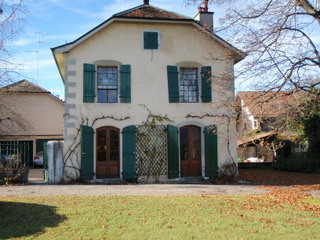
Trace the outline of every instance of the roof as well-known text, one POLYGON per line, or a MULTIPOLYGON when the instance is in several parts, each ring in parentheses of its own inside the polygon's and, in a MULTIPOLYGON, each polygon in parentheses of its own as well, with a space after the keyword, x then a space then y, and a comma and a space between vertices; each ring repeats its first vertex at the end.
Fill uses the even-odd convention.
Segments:
POLYGON ((177 21, 184 22, 182 21, 192 22, 197 24, 201 26, 195 19, 188 17, 172 12, 150 5, 143 4, 133 8, 117 13, 88 32, 71 42, 50 49, 54 52, 56 49, 68 47, 72 47, 76 45, 76 43, 80 42, 86 39, 109 24, 115 20, 121 20, 125 19, 130 20, 152 20, 173 21, 177 21))
POLYGON ((141 5, 134 8, 115 14, 112 16, 115 17, 138 18, 157 19, 161 19, 180 20, 190 20, 194 21, 194 19, 185 16, 172 12, 164 10, 163 9, 148 5, 141 5))
POLYGON ((275 132, 261 132, 249 137, 244 137, 240 139, 237 140, 237 146, 243 145, 244 144, 253 143, 258 140, 260 141, 261 139, 268 138, 272 136, 277 135, 277 133, 275 132))
POLYGON ((63 101, 57 97, 51 94, 51 92, 27 80, 23 80, 19 81, 1 88, 0 89, 0 93, 33 93, 38 94, 42 93, 49 94, 50 96, 63 103, 63 101))
POLYGON ((22 81, 19 81, 1 88, 1 92, 5 92, 20 93, 49 93, 50 95, 50 92, 45 89, 42 88, 37 85, 34 84, 29 81, 25 80, 20 80, 22 81))
POLYGON ((259 91, 238 91, 237 94, 237 98, 240 98, 242 101, 242 108, 247 107, 250 113, 256 118, 278 117, 279 116, 289 112, 292 108, 296 107, 299 103, 299 99, 304 95, 303 92, 279 91, 280 92, 271 91, 267 92, 259 91))

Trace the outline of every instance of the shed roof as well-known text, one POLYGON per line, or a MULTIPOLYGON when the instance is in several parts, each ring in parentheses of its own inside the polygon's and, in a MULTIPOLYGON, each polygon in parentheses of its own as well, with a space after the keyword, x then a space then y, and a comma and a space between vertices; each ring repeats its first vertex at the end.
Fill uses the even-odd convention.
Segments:
POLYGON ((26 80, 22 80, 20 81, 19 81, 1 88, 2 93, 3 92, 22 93, 52 93, 47 90, 26 80))
POLYGON ((0 88, 0 93, 8 94, 21 93, 25 93, 32 94, 30 93, 37 94, 47 94, 54 98, 55 99, 63 103, 65 102, 59 98, 60 97, 55 96, 49 91, 27 80, 22 80, 17 82, 16 82, 6 86, 0 88))

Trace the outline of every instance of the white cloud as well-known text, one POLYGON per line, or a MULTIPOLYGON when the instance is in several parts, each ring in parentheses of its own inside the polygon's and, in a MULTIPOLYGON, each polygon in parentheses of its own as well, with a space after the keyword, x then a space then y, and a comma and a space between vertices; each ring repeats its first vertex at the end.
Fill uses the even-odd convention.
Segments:
POLYGON ((12 42, 10 45, 15 46, 22 47, 30 44, 35 42, 35 40, 34 39, 26 38, 21 38, 17 40, 12 42))

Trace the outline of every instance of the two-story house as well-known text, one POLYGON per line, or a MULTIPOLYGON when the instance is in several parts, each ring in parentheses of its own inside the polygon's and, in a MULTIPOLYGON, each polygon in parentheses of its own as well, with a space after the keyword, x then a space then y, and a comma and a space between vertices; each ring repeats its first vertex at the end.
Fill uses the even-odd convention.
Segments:
POLYGON ((65 86, 64 146, 65 164, 64 172, 66 181, 72 179, 93 180, 113 178, 132 179, 143 177, 155 177, 159 180, 175 180, 185 177, 215 177, 225 164, 232 163, 236 158, 236 134, 235 123, 232 118, 234 114, 227 104, 234 102, 234 82, 233 78, 234 64, 244 59, 244 54, 215 34, 213 30, 213 13, 208 11, 207 0, 199 11, 195 19, 184 16, 152 6, 145 0, 142 5, 116 14, 74 41, 51 49, 65 86))

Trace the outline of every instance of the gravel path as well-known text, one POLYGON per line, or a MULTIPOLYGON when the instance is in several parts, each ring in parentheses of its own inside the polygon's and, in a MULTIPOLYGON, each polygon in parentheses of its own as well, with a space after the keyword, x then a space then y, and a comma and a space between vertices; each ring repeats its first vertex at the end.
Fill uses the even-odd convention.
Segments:
POLYGON ((141 184, 139 185, 35 185, 13 186, 8 186, 0 187, 0 196, 42 196, 65 195, 186 195, 209 194, 243 195, 254 194, 262 194, 268 192, 261 189, 257 186, 237 185, 221 185, 189 184, 141 184))

